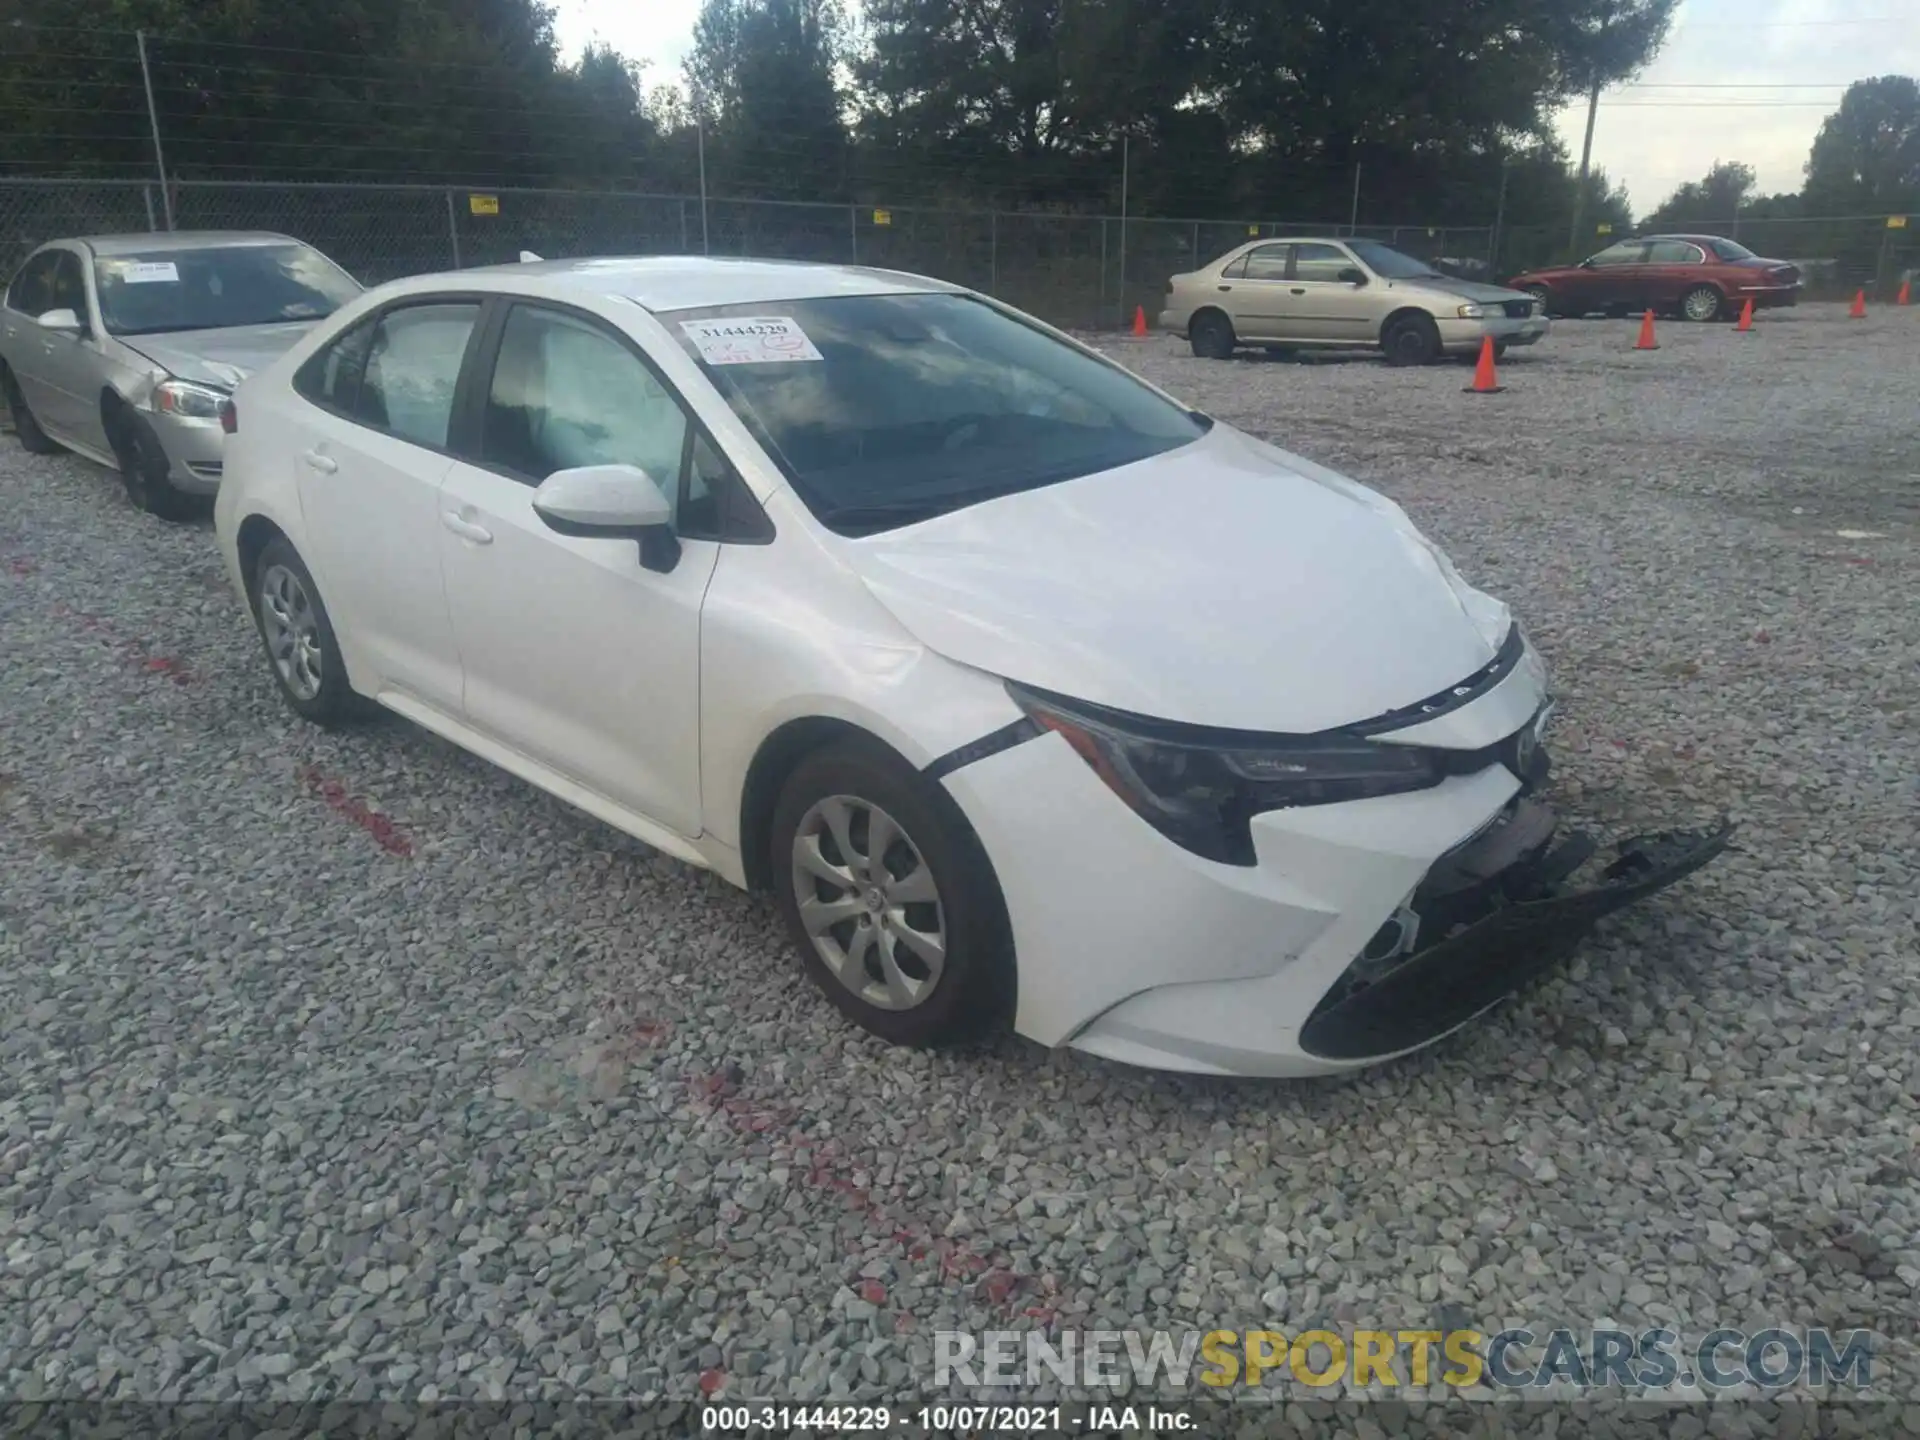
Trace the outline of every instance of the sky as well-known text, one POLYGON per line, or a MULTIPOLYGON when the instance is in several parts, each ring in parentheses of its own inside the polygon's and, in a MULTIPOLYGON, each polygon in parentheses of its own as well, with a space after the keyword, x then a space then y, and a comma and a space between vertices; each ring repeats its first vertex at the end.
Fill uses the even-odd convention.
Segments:
MULTIPOLYGON (((1848 82, 1880 73, 1920 74, 1920 21, 1913 13, 1914 0, 1683 0, 1671 37, 1656 61, 1634 81, 1603 93, 1595 129, 1593 163, 1627 186, 1635 211, 1647 213, 1683 181, 1700 179, 1717 160, 1742 161, 1756 168, 1760 193, 1798 190, 1810 145, 1822 119, 1835 108, 1848 82)), ((644 83, 678 81, 701 0, 556 0, 558 37, 570 57, 597 40, 646 65, 644 83)), ((1559 133, 1577 160, 1587 112, 1583 102, 1558 116, 1559 133)))

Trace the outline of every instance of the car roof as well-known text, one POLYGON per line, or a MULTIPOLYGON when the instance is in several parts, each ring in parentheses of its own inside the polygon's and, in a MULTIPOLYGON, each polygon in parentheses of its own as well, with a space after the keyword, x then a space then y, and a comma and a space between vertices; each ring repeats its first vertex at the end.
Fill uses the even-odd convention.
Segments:
POLYGON ((453 288, 517 291, 536 290, 556 297, 569 293, 623 298, 653 312, 846 296, 919 293, 960 293, 964 288, 928 277, 870 267, 775 260, 686 256, 628 256, 528 262, 438 273, 390 283, 389 293, 453 288))
POLYGON ((1710 243, 1722 241, 1724 237, 1704 234, 1671 232, 1636 237, 1642 240, 1678 240, 1693 243, 1710 243))
POLYGON ((77 237, 64 243, 80 243, 89 246, 96 255, 107 256, 180 252, 251 245, 301 243, 293 237, 273 232, 208 230, 115 234, 77 237))

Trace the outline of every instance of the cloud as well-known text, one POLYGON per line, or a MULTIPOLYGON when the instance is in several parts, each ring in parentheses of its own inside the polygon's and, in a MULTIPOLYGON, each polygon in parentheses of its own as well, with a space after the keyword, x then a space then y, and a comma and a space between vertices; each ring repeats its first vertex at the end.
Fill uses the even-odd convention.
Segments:
MULTIPOLYGON (((1636 81, 1602 94, 1592 158, 1612 179, 1626 183, 1636 211, 1648 212, 1683 182, 1701 178, 1716 160, 1742 161, 1754 166, 1761 193, 1798 190, 1814 135, 1852 80, 1890 72, 1920 73, 1920 26, 1897 14, 1913 0, 1686 0, 1665 50, 1636 81)), ((1583 102, 1557 116, 1558 133, 1577 158, 1587 111, 1583 102)))

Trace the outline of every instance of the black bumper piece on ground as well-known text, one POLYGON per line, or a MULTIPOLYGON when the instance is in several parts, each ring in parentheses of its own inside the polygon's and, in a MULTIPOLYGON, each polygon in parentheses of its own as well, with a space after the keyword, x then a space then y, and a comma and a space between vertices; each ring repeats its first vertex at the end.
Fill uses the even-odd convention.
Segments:
POLYGON ((1416 894, 1413 903, 1424 933, 1441 936, 1377 979, 1336 983, 1309 1018, 1300 1035, 1303 1050, 1328 1060, 1357 1061, 1410 1050, 1463 1024, 1521 988, 1567 957, 1602 917, 1669 886, 1706 865, 1726 848, 1734 827, 1725 818, 1714 830, 1668 832, 1636 838, 1621 845, 1594 888, 1561 895, 1558 885, 1593 852, 1592 842, 1579 835, 1569 836, 1479 884, 1453 887, 1441 895, 1416 894), (1480 918, 1464 924, 1463 903, 1482 913, 1480 918))

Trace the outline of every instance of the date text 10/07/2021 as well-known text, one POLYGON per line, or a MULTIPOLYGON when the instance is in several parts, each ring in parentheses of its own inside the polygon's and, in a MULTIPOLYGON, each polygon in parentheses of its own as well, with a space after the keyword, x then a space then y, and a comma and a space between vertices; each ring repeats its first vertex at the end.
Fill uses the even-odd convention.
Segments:
POLYGON ((898 1408, 868 1405, 789 1405, 746 1403, 702 1406, 701 1432, 717 1436, 814 1431, 832 1435, 866 1432, 932 1435, 1011 1434, 1172 1434, 1193 1431, 1197 1423, 1190 1411, 1177 1407, 1126 1405, 1057 1406, 940 1404, 898 1408))

